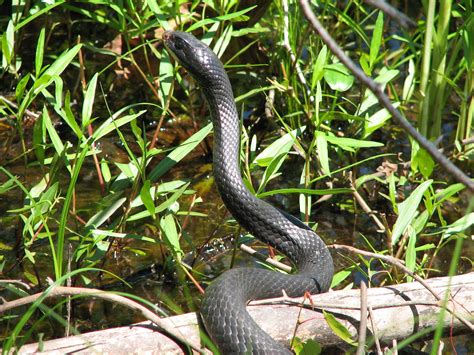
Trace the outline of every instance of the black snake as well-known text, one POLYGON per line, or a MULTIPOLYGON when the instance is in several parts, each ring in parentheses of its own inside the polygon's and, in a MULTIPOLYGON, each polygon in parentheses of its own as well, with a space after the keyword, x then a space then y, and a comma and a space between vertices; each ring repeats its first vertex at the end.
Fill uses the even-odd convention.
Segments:
POLYGON ((167 49, 192 76, 202 89, 209 105, 214 131, 213 164, 215 181, 224 203, 235 219, 247 230, 260 240, 270 245, 286 255, 297 267, 299 273, 289 275, 264 269, 244 268, 231 269, 220 276, 207 288, 200 310, 205 328, 223 354, 245 353, 262 354, 289 354, 289 350, 280 345, 261 329, 250 316, 246 309, 246 305, 250 300, 277 297, 282 296, 282 289, 291 297, 302 296, 305 292, 318 293, 328 291, 333 274, 333 262, 327 247, 318 235, 298 219, 281 211, 251 194, 241 178, 240 165, 240 123, 230 82, 221 62, 208 46, 198 40, 192 34, 176 31, 168 31, 163 34, 164 43, 167 49))

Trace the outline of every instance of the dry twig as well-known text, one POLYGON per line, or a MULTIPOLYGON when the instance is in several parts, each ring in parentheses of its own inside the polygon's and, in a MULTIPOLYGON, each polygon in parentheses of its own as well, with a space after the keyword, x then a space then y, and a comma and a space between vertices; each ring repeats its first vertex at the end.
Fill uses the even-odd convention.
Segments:
MULTIPOLYGON (((404 272, 412 277, 418 282, 426 288, 434 297, 439 303, 443 302, 443 300, 426 282, 426 281, 405 266, 402 261, 396 258, 390 256, 369 252, 355 248, 350 246, 333 244, 327 247, 332 249, 349 251, 349 252, 366 256, 382 260, 390 264, 395 266, 400 269, 404 272)), ((449 304, 445 304, 444 308, 468 327, 472 331, 474 331, 474 325, 467 319, 461 315, 456 313, 449 304)), ((439 306, 443 307, 442 305, 439 306)))

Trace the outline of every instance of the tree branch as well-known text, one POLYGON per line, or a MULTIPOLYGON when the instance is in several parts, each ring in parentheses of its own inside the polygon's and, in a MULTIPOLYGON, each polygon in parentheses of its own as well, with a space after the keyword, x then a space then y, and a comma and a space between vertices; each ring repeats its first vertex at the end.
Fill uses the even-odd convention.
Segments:
POLYGON ((392 104, 388 96, 384 94, 380 85, 367 76, 344 52, 341 47, 337 44, 327 31, 321 24, 311 9, 307 0, 300 0, 300 4, 304 14, 314 31, 320 36, 323 41, 347 68, 353 73, 355 77, 371 91, 377 98, 380 104, 388 110, 395 121, 431 155, 433 159, 457 180, 462 183, 474 192, 474 182, 463 172, 440 152, 434 144, 428 140, 413 127, 400 112, 392 104))

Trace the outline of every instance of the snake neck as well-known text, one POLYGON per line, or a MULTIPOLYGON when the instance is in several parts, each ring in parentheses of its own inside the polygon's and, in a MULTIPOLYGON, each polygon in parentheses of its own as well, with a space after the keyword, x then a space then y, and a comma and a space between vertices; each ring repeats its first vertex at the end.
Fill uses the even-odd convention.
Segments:
POLYGON ((214 85, 203 86, 203 91, 207 100, 209 107, 214 130, 213 159, 213 169, 215 182, 224 203, 232 215, 246 228, 248 224, 247 218, 239 217, 243 215, 249 216, 251 206, 247 203, 241 203, 241 201, 256 201, 257 199, 250 192, 245 185, 242 179, 240 165, 240 122, 235 104, 232 89, 226 73, 223 71, 214 85))

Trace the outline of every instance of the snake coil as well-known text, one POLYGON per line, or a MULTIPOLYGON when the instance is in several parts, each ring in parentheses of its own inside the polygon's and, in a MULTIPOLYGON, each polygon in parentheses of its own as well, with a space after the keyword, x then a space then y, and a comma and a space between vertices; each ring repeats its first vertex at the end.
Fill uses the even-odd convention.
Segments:
POLYGON ((214 130, 213 165, 215 181, 223 202, 239 224, 260 240, 270 245, 286 255, 297 267, 298 273, 289 275, 264 269, 242 268, 228 270, 220 276, 207 288, 200 310, 205 328, 223 354, 289 354, 289 350, 276 342, 256 324, 247 311, 246 306, 250 300, 278 297, 282 296, 282 289, 291 297, 302 296, 306 291, 313 294, 328 291, 333 274, 333 262, 327 247, 318 235, 298 219, 277 209, 269 204, 253 196, 245 186, 240 173, 240 123, 230 82, 221 62, 208 46, 188 33, 176 31, 168 31, 163 34, 164 44, 168 50, 191 75, 202 89, 208 103, 214 130))

